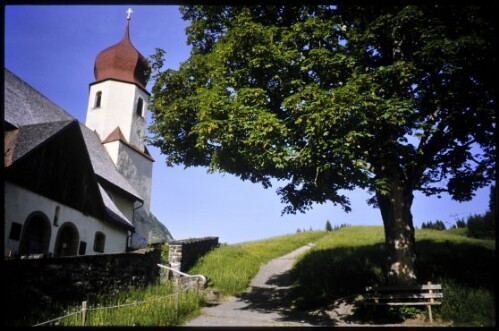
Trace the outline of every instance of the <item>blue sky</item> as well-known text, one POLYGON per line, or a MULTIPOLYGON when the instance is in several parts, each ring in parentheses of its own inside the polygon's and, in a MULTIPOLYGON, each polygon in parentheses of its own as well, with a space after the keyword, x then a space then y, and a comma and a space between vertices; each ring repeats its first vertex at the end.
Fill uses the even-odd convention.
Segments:
MULTIPOLYGON (((183 21, 177 6, 102 5, 42 6, 9 5, 5 7, 5 25, 4 66, 79 120, 84 124, 88 100, 89 84, 94 81, 93 70, 96 55, 105 48, 118 42, 124 34, 126 23, 126 11, 130 6, 133 11, 130 27, 131 42, 146 58, 154 53, 155 47, 166 50, 165 63, 166 68, 177 69, 180 63, 188 59, 190 50, 186 43, 185 29, 189 23, 183 21)), ((315 205, 313 209, 305 214, 287 215, 281 216, 281 211, 284 207, 276 193, 278 183, 268 190, 260 185, 242 181, 233 175, 208 174, 204 168, 166 167, 164 158, 156 148, 150 147, 150 151, 154 159, 151 210, 168 228, 175 239, 210 236, 219 236, 220 242, 235 243, 294 233, 299 229, 323 230, 328 219, 333 226, 344 223, 354 225, 382 225, 380 211, 367 205, 368 194, 360 189, 348 193, 353 211, 347 214, 338 206, 331 204, 315 205)), ((453 202, 445 193, 441 198, 427 197, 416 192, 412 210, 415 226, 420 228, 422 222, 441 220, 448 226, 455 224, 455 218, 465 218, 470 215, 483 213, 488 209, 489 187, 477 191, 473 201, 463 203, 453 202)))

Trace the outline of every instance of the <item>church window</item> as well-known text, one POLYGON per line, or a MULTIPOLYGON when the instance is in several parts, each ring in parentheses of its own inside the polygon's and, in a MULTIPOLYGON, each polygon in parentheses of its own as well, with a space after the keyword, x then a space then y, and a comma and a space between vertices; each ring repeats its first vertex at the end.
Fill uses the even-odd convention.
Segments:
POLYGON ((79 247, 79 251, 78 255, 85 255, 86 253, 86 249, 87 243, 84 241, 80 241, 79 247))
POLYGON ((97 252, 102 253, 104 252, 105 244, 105 234, 101 232, 96 232, 94 242, 94 251, 97 252))
POLYGON ((20 239, 22 227, 22 224, 14 222, 13 222, 11 226, 9 237, 9 239, 15 240, 17 241, 20 239))
POLYGON ((56 206, 54 215, 53 224, 54 226, 58 226, 59 225, 58 223, 60 208, 60 206, 56 206))
POLYGON ((143 100, 142 98, 138 98, 136 110, 136 114, 139 116, 143 117, 143 100))
POLYGON ((100 91, 98 91, 95 96, 94 108, 98 108, 101 107, 102 92, 100 91))
POLYGON ((65 222, 67 223, 62 224, 58 232, 55 244, 54 252, 54 256, 59 257, 72 256, 76 256, 78 252, 79 244, 80 243, 78 230, 74 224, 70 222, 65 222))
POLYGON ((41 254, 47 254, 48 252, 51 234, 51 224, 46 215, 40 212, 35 212, 29 215, 23 226, 23 229, 20 240, 19 253, 20 255, 41 254))

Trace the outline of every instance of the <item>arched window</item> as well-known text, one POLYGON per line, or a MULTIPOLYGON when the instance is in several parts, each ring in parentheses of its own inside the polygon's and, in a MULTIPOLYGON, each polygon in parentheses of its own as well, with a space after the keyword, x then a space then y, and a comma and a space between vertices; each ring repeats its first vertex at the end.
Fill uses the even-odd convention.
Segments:
POLYGON ((94 242, 94 246, 93 248, 95 252, 103 253, 105 248, 105 234, 101 232, 96 232, 95 235, 94 242))
POLYGON ((100 91, 98 91, 95 96, 94 108, 98 108, 101 107, 102 92, 100 91))
POLYGON ((75 225, 69 222, 65 222, 59 229, 55 245, 54 255, 57 257, 72 256, 77 255, 80 241, 78 231, 75 225))
POLYGON ((136 114, 139 116, 143 117, 143 100, 142 98, 138 98, 136 110, 136 114))
POLYGON ((21 240, 19 250, 19 255, 40 254, 47 254, 48 252, 51 234, 51 224, 46 215, 40 212, 33 212, 27 219, 24 225, 24 228, 22 232, 21 240))

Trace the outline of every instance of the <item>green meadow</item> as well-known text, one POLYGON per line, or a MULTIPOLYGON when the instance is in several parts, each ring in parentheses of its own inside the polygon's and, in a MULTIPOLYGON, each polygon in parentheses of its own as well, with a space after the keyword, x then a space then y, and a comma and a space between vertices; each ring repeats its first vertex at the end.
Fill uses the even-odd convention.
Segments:
MULTIPOLYGON (((366 286, 382 284, 386 281, 384 268, 385 262, 383 227, 365 226, 352 226, 328 232, 303 232, 292 235, 233 245, 225 245, 212 251, 199 261, 190 272, 207 275, 210 279, 210 285, 226 295, 241 295, 261 266, 271 259, 283 255, 304 244, 313 242, 317 245, 298 258, 291 273, 294 281, 291 305, 297 309, 315 309, 329 305, 339 299, 352 298, 363 292, 366 286)), ((457 326, 495 326, 495 241, 469 238, 465 229, 438 230, 416 229, 417 266, 420 283, 430 282, 443 284, 444 299, 441 306, 434 307, 434 315, 457 326)), ((396 312, 391 311, 385 313, 396 319, 412 316, 413 309, 400 310, 396 312)), ((372 315, 359 309, 358 318, 373 323, 378 322, 372 315)))
MULTIPOLYGON (((366 286, 382 284, 386 281, 384 269, 385 260, 383 228, 370 226, 349 226, 330 231, 307 231, 289 235, 231 245, 224 244, 202 257, 188 273, 206 275, 209 279, 209 287, 227 296, 237 296, 242 294, 261 266, 272 259, 286 254, 302 246, 312 242, 316 245, 298 257, 291 272, 293 283, 289 305, 296 310, 311 310, 330 306, 337 300, 351 300, 363 292, 366 286)), ((416 229, 417 270, 420 283, 430 282, 443 284, 444 297, 441 305, 434 308, 434 317, 447 322, 454 326, 495 326, 495 241, 469 238, 464 229, 438 230, 416 229)), ((161 283, 143 288, 135 288, 115 293, 96 296, 89 301, 86 326, 177 326, 198 315, 204 302, 203 293, 198 291, 186 291, 177 296, 171 283, 161 283)), ((355 313, 358 320, 374 324, 385 318, 401 319, 413 317, 418 308, 379 311, 374 315, 360 307, 355 313)), ((20 321, 18 325, 31 325, 50 319, 54 311, 54 306, 50 315, 45 307, 40 307, 40 311, 33 314, 30 321, 20 321)), ((54 323, 61 326, 82 326, 81 313, 54 323)), ((79 310, 82 306, 60 307, 57 317, 79 310)))

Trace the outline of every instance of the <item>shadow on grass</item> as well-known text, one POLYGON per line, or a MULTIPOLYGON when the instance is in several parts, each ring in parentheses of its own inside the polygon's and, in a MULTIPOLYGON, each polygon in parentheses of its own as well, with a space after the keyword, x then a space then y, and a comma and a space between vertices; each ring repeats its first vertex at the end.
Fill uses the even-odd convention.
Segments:
MULTIPOLYGON (((288 306, 296 307, 289 315, 301 311, 310 311, 333 310, 341 310, 343 305, 351 305, 350 315, 341 317, 342 321, 372 324, 401 323, 399 315, 395 314, 390 309, 382 307, 365 307, 360 300, 354 299, 364 292, 366 286, 381 285, 385 283, 385 251, 382 243, 368 246, 348 247, 312 251, 296 264, 289 275, 294 285, 287 293, 288 306)), ((446 283, 450 279, 457 287, 474 290, 482 289, 495 293, 495 251, 475 245, 450 241, 440 242, 429 240, 421 240, 416 243, 418 276, 421 283, 429 281, 435 283, 446 283)), ((450 294, 453 289, 446 288, 444 284, 444 296, 442 308, 450 310, 460 302, 452 302, 456 300, 467 300, 450 294)), ((470 316, 476 313, 469 311, 470 316)))

